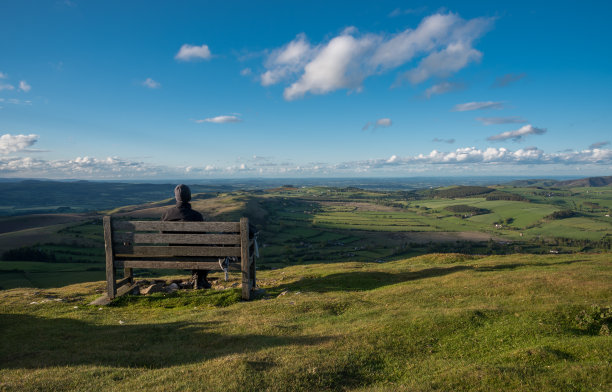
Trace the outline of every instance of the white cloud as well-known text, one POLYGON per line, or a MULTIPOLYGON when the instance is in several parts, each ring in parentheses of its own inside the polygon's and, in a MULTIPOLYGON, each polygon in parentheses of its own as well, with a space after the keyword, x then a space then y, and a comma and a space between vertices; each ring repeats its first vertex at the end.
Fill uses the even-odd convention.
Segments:
POLYGON ((485 101, 487 102, 471 102, 460 104, 454 105, 453 111, 468 111, 488 109, 503 109, 503 102, 485 101))
POLYGON ((144 86, 152 89, 156 89, 161 87, 161 84, 151 78, 147 78, 146 80, 141 83, 144 86))
POLYGON ((252 70, 249 68, 245 68, 240 71, 240 75, 244 76, 248 76, 252 74, 252 70))
POLYGON ((610 141, 602 141, 600 142, 596 142, 590 145, 589 148, 589 149, 593 150, 594 149, 600 149, 605 146, 610 145, 610 141))
POLYGON ((175 55, 175 59, 183 61, 187 61, 207 59, 211 58, 211 53, 208 46, 204 44, 200 46, 196 46, 188 44, 181 45, 179 52, 175 55))
POLYGON ((445 77, 463 68, 470 62, 479 62, 482 56, 482 53, 472 48, 469 44, 462 42, 458 42, 449 45, 443 50, 430 54, 421 61, 417 68, 407 72, 405 76, 411 83, 416 84, 423 82, 433 76, 445 77))
POLYGON ((13 98, 8 99, 0 98, 0 102, 5 102, 10 104, 21 105, 31 105, 33 101, 29 100, 21 100, 13 98))
POLYGON ((0 84, 0 91, 5 90, 14 90, 14 86, 9 84, 0 84))
POLYGON ((195 120, 196 123, 202 123, 206 122, 211 123, 235 123, 242 122, 242 119, 237 116, 233 115, 221 115, 223 116, 218 116, 210 118, 208 118, 200 120, 195 120))
POLYGON ((527 122, 527 121, 519 117, 479 117, 475 120, 479 121, 485 125, 489 125, 510 124, 518 124, 527 122))
POLYGON ((467 21, 454 14, 448 14, 435 14, 423 19, 416 29, 407 29, 394 35, 376 34, 359 34, 355 28, 347 28, 339 35, 332 38, 327 42, 312 46, 307 40, 304 34, 300 34, 292 41, 271 53, 265 63, 266 70, 261 76, 261 83, 265 86, 275 84, 285 80, 295 79, 284 91, 284 99, 291 100, 303 97, 306 93, 323 94, 340 89, 359 90, 364 79, 372 75, 385 72, 406 64, 421 56, 425 56, 417 67, 404 75, 414 83, 419 83, 433 76, 447 76, 480 59, 482 53, 472 48, 472 43, 492 25, 493 18, 477 18, 467 21))
POLYGON ((433 85, 427 89, 426 89, 424 94, 426 98, 430 98, 434 95, 438 95, 447 93, 453 91, 459 90, 464 88, 464 85, 462 83, 452 82, 443 82, 433 85))
POLYGON ((19 83, 19 88, 21 91, 28 92, 31 90, 31 86, 24 80, 21 80, 19 83))
POLYGON ((487 140, 494 141, 502 141, 506 140, 511 139, 515 141, 522 141, 526 137, 530 135, 540 135, 546 133, 547 131, 546 129, 538 128, 531 126, 533 125, 528 124, 518 129, 518 130, 502 132, 502 133, 492 136, 488 137, 487 140))
POLYGON ((390 127, 392 124, 392 120, 389 118, 381 118, 373 122, 369 122, 365 124, 362 128, 364 131, 368 129, 372 126, 373 128, 374 129, 390 127))
POLYGON ((388 127, 392 125, 392 123, 391 119, 387 118, 382 118, 377 120, 375 125, 381 127, 388 127))
POLYGON ((454 138, 448 139, 446 139, 438 138, 437 137, 432 140, 434 142, 446 143, 451 144, 455 143, 456 140, 454 138))
POLYGON ((392 155, 386 158, 335 163, 313 162, 302 164, 281 161, 275 162, 264 161, 260 162, 238 163, 227 166, 212 164, 192 165, 181 167, 159 166, 142 162, 126 160, 116 157, 101 159, 86 156, 68 160, 57 160, 51 161, 29 158, 0 158, 0 176, 9 177, 84 178, 135 178, 158 177, 163 178, 188 176, 196 178, 204 176, 225 178, 248 175, 293 177, 306 176, 335 176, 347 174, 356 175, 380 173, 400 174, 423 172, 454 173, 489 173, 496 170, 506 173, 510 170, 532 173, 544 170, 558 172, 565 167, 565 171, 588 168, 600 171, 605 170, 612 164, 612 149, 593 149, 547 153, 535 147, 522 148, 514 151, 504 148, 488 148, 464 147, 449 151, 434 150, 427 154, 408 156, 392 155))
POLYGON ((17 135, 5 134, 0 137, 0 154, 7 154, 16 152, 27 151, 27 148, 33 145, 38 141, 39 136, 34 134, 26 135, 17 135))
POLYGON ((419 13, 423 12, 425 9, 425 7, 419 7, 421 8, 411 9, 403 9, 397 8, 390 12, 388 16, 393 18, 394 17, 419 13))
POLYGON ((267 71, 261 75, 261 85, 266 86, 278 83, 303 69, 307 62, 311 59, 315 52, 307 40, 305 34, 299 34, 296 38, 280 48, 273 51, 268 57, 265 64, 267 71))
POLYGON ((510 73, 497 78, 495 82, 492 87, 504 87, 519 80, 523 79, 526 75, 525 73, 516 74, 510 73))
POLYGON ((32 157, 18 158, 0 159, 0 173, 5 175, 57 178, 110 178, 133 177, 153 177, 161 174, 170 172, 176 174, 176 170, 169 171, 168 168, 160 167, 139 162, 125 160, 115 157, 110 157, 103 159, 99 159, 85 156, 76 158, 71 160, 58 160, 52 161, 30 158, 32 157))
POLYGON ((8 75, 2 72, 0 72, 0 79, 5 79, 9 76, 8 75))
POLYGON ((535 147, 521 149, 514 151, 504 148, 492 148, 480 149, 473 147, 463 147, 453 151, 445 152, 434 150, 427 154, 421 154, 414 156, 399 157, 394 155, 390 158, 386 158, 360 161, 345 162, 332 166, 336 170, 344 170, 358 172, 365 172, 375 170, 384 170, 388 168, 403 170, 413 168, 419 165, 458 165, 464 167, 468 165, 516 165, 551 165, 555 164, 570 165, 590 164, 595 165, 607 165, 612 164, 612 150, 602 150, 598 149, 557 153, 547 153, 535 147))

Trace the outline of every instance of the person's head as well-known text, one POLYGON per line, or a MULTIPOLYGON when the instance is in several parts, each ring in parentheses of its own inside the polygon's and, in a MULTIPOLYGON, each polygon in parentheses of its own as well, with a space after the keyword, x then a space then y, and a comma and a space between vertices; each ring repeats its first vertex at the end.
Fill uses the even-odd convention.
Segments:
POLYGON ((183 184, 178 184, 175 188, 174 192, 176 201, 180 203, 182 202, 185 203, 190 201, 191 199, 191 192, 188 186, 183 184))

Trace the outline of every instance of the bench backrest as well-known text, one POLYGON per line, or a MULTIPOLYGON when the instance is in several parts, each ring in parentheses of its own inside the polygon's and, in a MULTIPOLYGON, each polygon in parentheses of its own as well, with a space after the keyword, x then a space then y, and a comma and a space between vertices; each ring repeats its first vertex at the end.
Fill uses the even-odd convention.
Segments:
POLYGON ((112 236, 113 248, 116 259, 125 259, 139 257, 166 259, 177 257, 223 257, 228 256, 241 257, 241 251, 240 222, 167 222, 145 221, 112 221, 112 236))

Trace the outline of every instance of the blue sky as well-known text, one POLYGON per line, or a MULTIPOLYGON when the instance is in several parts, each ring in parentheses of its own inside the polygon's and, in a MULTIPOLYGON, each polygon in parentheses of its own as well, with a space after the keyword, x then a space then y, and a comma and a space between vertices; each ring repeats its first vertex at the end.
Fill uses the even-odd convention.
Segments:
POLYGON ((437 3, 413 1, 271 2, 45 1, 3 1, 0 10, 0 177, 120 179, 139 178, 314 177, 468 175, 610 175, 612 160, 612 52, 609 2, 527 2, 451 1, 437 3))

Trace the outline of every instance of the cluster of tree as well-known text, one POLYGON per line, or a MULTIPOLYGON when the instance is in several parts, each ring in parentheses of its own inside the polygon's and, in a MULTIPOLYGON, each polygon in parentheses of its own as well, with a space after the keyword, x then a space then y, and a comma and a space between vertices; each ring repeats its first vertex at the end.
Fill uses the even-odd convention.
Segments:
POLYGON ((575 212, 571 210, 563 210, 559 211, 556 211, 551 214, 547 215, 544 219, 557 220, 569 218, 575 216, 575 212))
POLYGON ((612 238, 606 237, 600 240, 578 239, 559 237, 555 237, 551 239, 540 239, 538 243, 543 244, 558 246, 577 247, 582 249, 580 250, 597 249, 612 249, 612 238))
POLYGON ((2 260, 9 261, 30 261, 51 262, 55 262, 56 260, 55 254, 45 250, 39 248, 31 247, 23 247, 15 249, 9 250, 4 252, 2 256, 2 260))
POLYGON ((456 214, 463 215, 478 215, 487 214, 491 212, 490 210, 467 205, 453 205, 445 207, 445 209, 456 214))
POLYGON ((459 186, 446 189, 438 189, 433 191, 433 196, 440 198, 457 198, 473 196, 486 194, 494 191, 494 189, 486 187, 476 186, 459 186))
POLYGON ((529 202, 530 200, 518 194, 508 193, 510 192, 496 191, 495 191, 488 194, 487 193, 486 200, 489 201, 503 200, 506 201, 522 201, 529 202))

